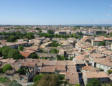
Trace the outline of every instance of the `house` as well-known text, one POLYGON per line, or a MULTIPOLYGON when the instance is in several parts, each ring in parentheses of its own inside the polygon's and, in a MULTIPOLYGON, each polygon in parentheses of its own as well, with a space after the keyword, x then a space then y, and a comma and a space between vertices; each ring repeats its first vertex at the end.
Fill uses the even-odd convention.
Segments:
POLYGON ((111 69, 112 69, 112 62, 110 58, 91 58, 91 60, 89 61, 93 67, 94 67, 104 70, 106 72, 111 69))
POLYGON ((37 74, 42 73, 56 73, 65 75, 65 79, 66 79, 68 80, 70 84, 79 84, 79 79, 78 72, 76 70, 75 62, 71 61, 58 61, 54 60, 52 61, 48 60, 36 59, 26 59, 22 60, 19 60, 15 63, 15 66, 17 62, 17 66, 18 64, 18 63, 22 65, 19 67, 23 67, 28 68, 28 71, 26 75, 28 81, 31 81, 33 77, 37 74))
POLYGON ((92 42, 92 46, 100 46, 98 45, 102 42, 104 42, 104 38, 106 37, 102 36, 98 36, 100 37, 95 37, 94 41, 93 39, 92 42))
POLYGON ((95 46, 101 46, 101 43, 103 43, 102 47, 103 46, 107 46, 109 50, 110 49, 111 49, 112 42, 112 38, 111 37, 109 38, 102 36, 98 36, 100 37, 95 37, 94 41, 93 39, 92 41, 92 45, 95 46))
POLYGON ((92 79, 98 79, 100 82, 105 83, 109 83, 110 81, 110 79, 108 75, 104 72, 83 72, 83 80, 85 85, 92 79))

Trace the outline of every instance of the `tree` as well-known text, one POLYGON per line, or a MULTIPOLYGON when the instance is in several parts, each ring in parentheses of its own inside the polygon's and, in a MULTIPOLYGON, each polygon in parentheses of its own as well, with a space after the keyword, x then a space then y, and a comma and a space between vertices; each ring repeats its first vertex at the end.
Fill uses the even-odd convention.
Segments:
POLYGON ((19 46, 18 49, 19 51, 23 51, 24 47, 23 46, 19 46))
POLYGON ((60 51, 58 50, 54 48, 55 49, 51 49, 50 52, 51 53, 56 54, 60 51))
POLYGON ((42 30, 40 28, 36 28, 36 30, 42 30))
POLYGON ((9 81, 10 80, 6 77, 0 77, 0 83, 4 83, 9 81))
POLYGON ((54 41, 48 45, 51 47, 57 47, 61 45, 56 41, 54 41))
POLYGON ((52 30, 48 30, 48 34, 54 34, 54 31, 52 30))
POLYGON ((38 82, 43 76, 43 74, 38 74, 40 75, 37 75, 33 78, 33 82, 38 82))
POLYGON ((75 86, 80 86, 80 84, 76 84, 75 86))
POLYGON ((65 60, 65 57, 63 56, 57 55, 57 60, 65 60))
POLYGON ((10 82, 12 83, 9 84, 9 86, 23 86, 16 81, 14 80, 10 82))
POLYGON ((11 49, 8 53, 8 57, 11 58, 18 59, 22 59, 23 57, 24 56, 20 55, 19 51, 15 49, 11 49))
POLYGON ((58 75, 59 80, 63 80, 65 77, 65 75, 61 74, 58 75))
POLYGON ((12 69, 12 66, 9 64, 5 64, 2 68, 3 72, 7 72, 5 71, 10 70, 12 69))
POLYGON ((5 58, 9 57, 8 56, 8 54, 10 50, 10 48, 6 46, 5 46, 3 47, 2 48, 2 54, 4 57, 5 58), (7 53, 6 54, 6 52, 7 52, 7 53))
POLYGON ((60 83, 58 83, 58 76, 54 74, 46 74, 38 81, 40 82, 35 82, 34 86, 60 86, 60 83))
POLYGON ((31 39, 35 38, 34 37, 34 34, 32 33, 27 33, 26 36, 26 38, 31 39))
POLYGON ((93 79, 89 80, 89 81, 86 86, 101 86, 101 84, 99 80, 97 79, 93 79))
POLYGON ((33 53, 28 57, 34 59, 38 59, 40 57, 35 53, 33 53))
POLYGON ((0 53, 3 57, 4 58, 6 59, 7 58, 20 59, 24 58, 23 57, 19 52, 17 49, 9 48, 11 47, 4 46, 4 48, 3 46, 1 50, 0 48, 0 53))
POLYGON ((21 75, 25 75, 27 71, 27 69, 23 67, 22 67, 16 72, 19 73, 21 75))
POLYGON ((101 41, 103 42, 99 42, 98 45, 99 46, 105 46, 105 41, 101 41))
POLYGON ((13 35, 12 35, 8 37, 7 41, 10 42, 14 42, 17 38, 13 35))
POLYGON ((108 70, 108 74, 111 74, 112 72, 112 70, 108 70))

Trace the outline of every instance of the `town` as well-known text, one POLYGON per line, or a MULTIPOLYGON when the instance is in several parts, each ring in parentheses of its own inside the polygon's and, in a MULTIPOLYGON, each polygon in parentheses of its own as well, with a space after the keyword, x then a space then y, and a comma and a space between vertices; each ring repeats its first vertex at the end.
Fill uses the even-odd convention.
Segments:
POLYGON ((112 26, 110 25, 84 25, 86 26, 80 25, 75 26, 71 25, 1 25, 0 28, 0 86, 112 86, 112 26))

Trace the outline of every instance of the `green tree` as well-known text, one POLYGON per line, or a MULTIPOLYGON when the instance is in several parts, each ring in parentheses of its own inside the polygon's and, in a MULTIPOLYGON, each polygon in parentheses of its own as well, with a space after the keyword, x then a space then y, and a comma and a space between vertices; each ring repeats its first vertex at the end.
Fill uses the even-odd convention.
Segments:
POLYGON ((10 35, 7 40, 9 42, 15 42, 17 38, 16 36, 12 35, 10 35))
POLYGON ((35 53, 33 53, 28 57, 34 59, 38 59, 40 57, 35 53))
POLYGON ((26 36, 26 38, 31 39, 35 38, 34 37, 34 34, 32 33, 27 33, 26 36))
POLYGON ((53 42, 48 45, 51 47, 57 47, 61 45, 56 41, 51 41, 53 42))
POLYGON ((54 34, 54 31, 52 30, 48 30, 48 34, 54 34))
POLYGON ((10 50, 10 48, 6 46, 5 45, 2 49, 2 54, 4 57, 5 58, 9 57, 8 56, 8 54, 10 50), (6 52, 7 52, 7 53, 6 54, 6 52))
POLYGON ((5 71, 10 70, 12 69, 12 66, 9 64, 5 64, 2 68, 3 72, 7 72, 5 71))
POLYGON ((43 76, 43 74, 38 74, 40 75, 37 75, 33 78, 33 82, 38 82, 43 76))
POLYGON ((93 79, 89 80, 89 81, 86 86, 101 86, 101 84, 99 80, 97 79, 93 79))
POLYGON ((53 74, 46 74, 39 80, 38 84, 36 81, 34 85, 35 86, 60 86, 60 83, 58 82, 59 80, 57 75, 53 74))
POLYGON ((80 86, 80 84, 76 84, 75 86, 80 86))
POLYGON ((54 48, 50 50, 50 53, 56 54, 60 51, 58 50, 54 48))
POLYGON ((3 46, 1 50, 0 48, 0 53, 3 57, 4 59, 9 58, 18 59, 22 59, 23 57, 19 52, 17 49, 9 48, 11 47, 4 46, 4 48, 3 46))
POLYGON ((27 69, 23 67, 22 67, 16 72, 22 75, 25 75, 27 71, 27 69))
POLYGON ((21 59, 23 58, 22 54, 21 56, 18 50, 14 49, 10 49, 10 51, 8 53, 8 58, 21 59))
POLYGON ((36 28, 36 30, 42 30, 40 28, 36 28))
POLYGON ((18 49, 19 51, 23 51, 24 47, 23 46, 19 46, 18 49))
POLYGON ((109 70, 107 71, 109 75, 110 74, 112 73, 112 70, 109 70))
POLYGON ((105 46, 105 41, 101 41, 103 42, 99 42, 98 45, 99 46, 105 46))
POLYGON ((57 55, 57 60, 65 60, 65 57, 63 56, 57 55))
POLYGON ((8 86, 23 86, 16 81, 14 80, 12 81, 11 82, 8 86))
POLYGON ((9 81, 10 80, 6 77, 0 77, 0 83, 4 83, 9 81))

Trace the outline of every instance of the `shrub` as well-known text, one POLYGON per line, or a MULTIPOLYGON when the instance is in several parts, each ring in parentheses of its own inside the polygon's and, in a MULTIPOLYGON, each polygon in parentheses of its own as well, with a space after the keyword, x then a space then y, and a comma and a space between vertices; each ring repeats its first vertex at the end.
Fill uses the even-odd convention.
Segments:
POLYGON ((56 54, 60 51, 56 49, 52 49, 51 48, 50 53, 56 54))
POLYGON ((107 71, 109 75, 110 74, 112 73, 112 70, 109 70, 107 71))
POLYGON ((27 70, 28 69, 26 69, 23 67, 22 67, 16 72, 22 75, 25 75, 27 70))
POLYGON ((5 77, 0 77, 0 83, 4 83, 9 81, 9 79, 5 77))
POLYGON ((9 85, 10 86, 23 86, 17 82, 18 81, 13 80, 9 85))
POLYGON ((37 75, 33 78, 33 82, 37 82, 44 76, 42 74, 38 74, 40 75, 37 75))
POLYGON ((12 69, 12 66, 9 64, 5 64, 2 68, 3 72, 7 72, 5 71, 10 70, 12 69))
POLYGON ((101 86, 101 84, 99 80, 97 79, 93 79, 89 80, 89 81, 86 86, 101 86))

